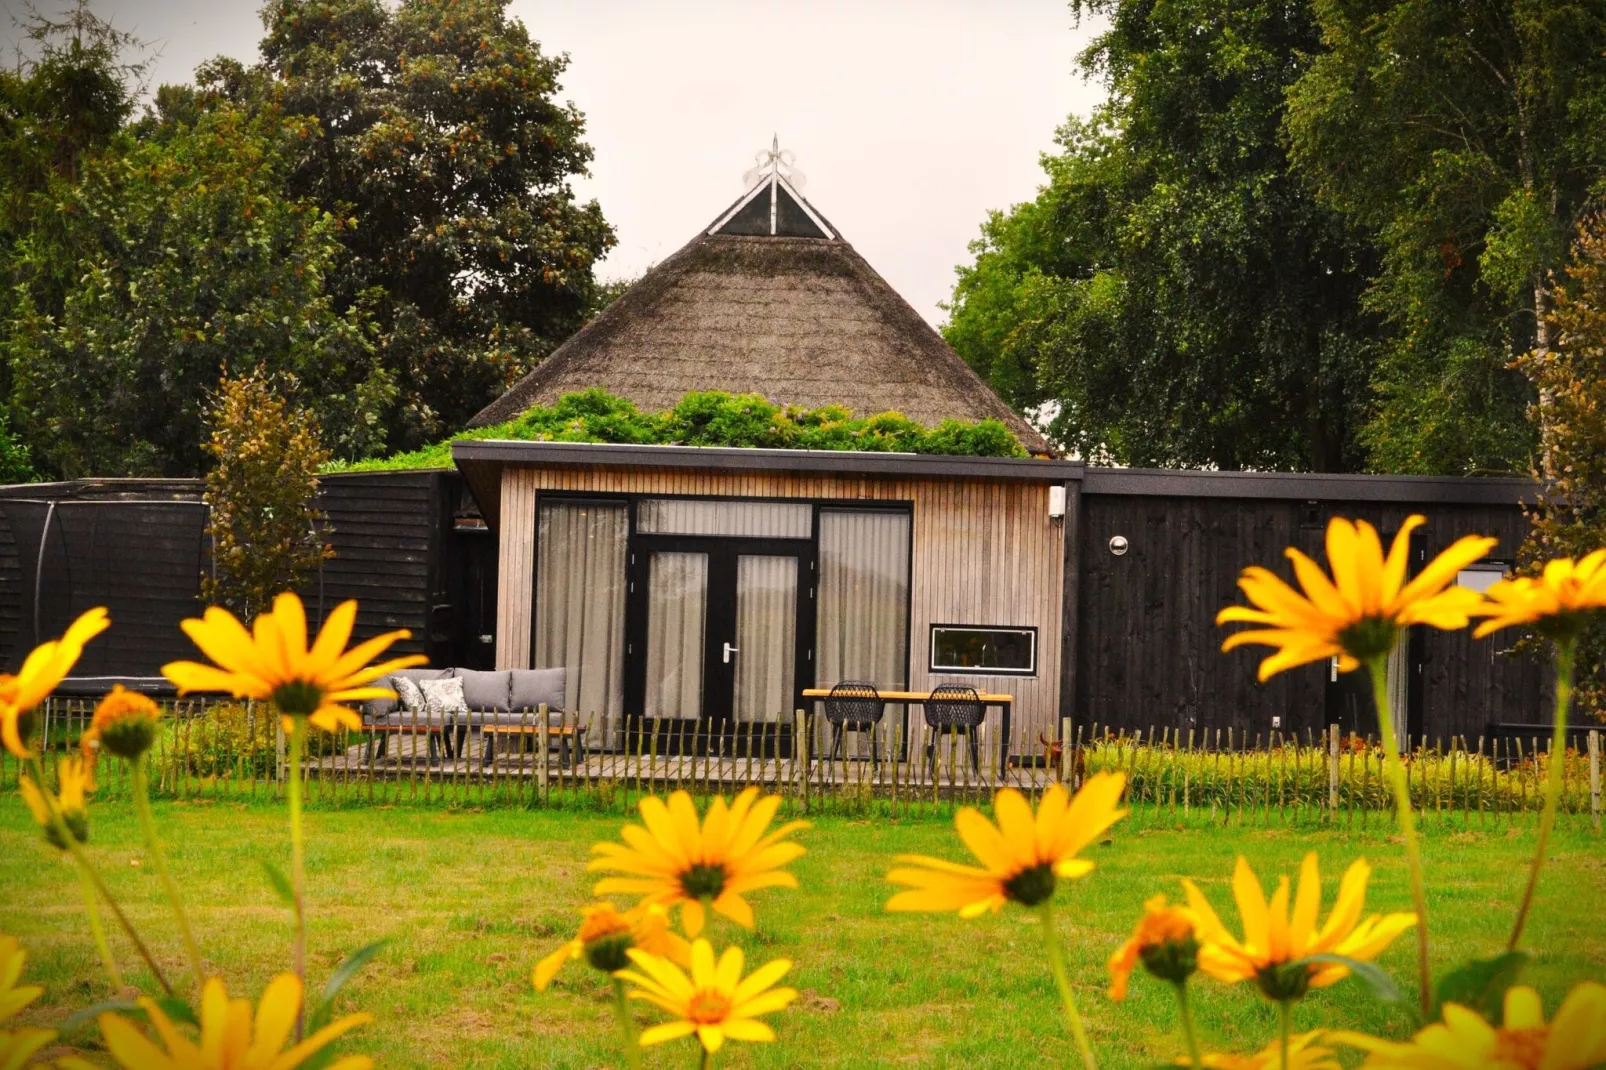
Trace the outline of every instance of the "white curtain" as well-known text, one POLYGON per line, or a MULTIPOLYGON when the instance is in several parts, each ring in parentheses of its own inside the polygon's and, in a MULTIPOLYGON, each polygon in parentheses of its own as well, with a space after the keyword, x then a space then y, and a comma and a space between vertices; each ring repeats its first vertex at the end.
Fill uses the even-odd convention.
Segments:
POLYGON ((821 510, 819 558, 820 570, 817 686, 828 687, 845 680, 868 680, 884 691, 907 688, 907 657, 910 517, 907 513, 860 510, 821 510))
POLYGON ((644 534, 683 534, 807 539, 811 537, 812 507, 805 503, 684 499, 643 499, 637 505, 637 532, 644 534))
POLYGON ((702 710, 709 555, 701 553, 657 552, 650 555, 648 601, 648 618, 645 717, 698 718, 702 710))
POLYGON ((1386 683, 1393 716, 1393 725, 1397 740, 1403 752, 1410 752, 1411 744, 1407 734, 1407 724, 1409 691, 1408 662, 1407 654, 1410 635, 1403 633, 1388 657, 1386 669, 1386 683))
POLYGON ((623 503, 543 502, 539 508, 534 666, 566 668, 566 708, 588 724, 588 738, 615 747, 621 736, 628 516, 623 503))
POLYGON ((734 701, 734 716, 737 721, 776 723, 789 713, 794 695, 798 558, 791 556, 740 555, 737 567, 737 646, 734 701))

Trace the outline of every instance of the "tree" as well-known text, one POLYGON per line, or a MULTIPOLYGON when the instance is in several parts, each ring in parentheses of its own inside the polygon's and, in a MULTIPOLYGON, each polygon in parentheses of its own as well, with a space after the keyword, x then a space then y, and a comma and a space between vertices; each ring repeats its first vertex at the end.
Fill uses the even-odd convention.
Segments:
POLYGON ((1047 404, 1052 438, 1085 456, 1132 464, 1355 471, 1365 460, 1356 437, 1369 403, 1367 384, 1377 345, 1377 325, 1357 302, 1374 261, 1366 237, 1322 205, 1292 176, 1281 139, 1285 90, 1298 79, 1319 37, 1306 5, 1265 2, 1225 5, 1196 0, 1160 5, 1134 0, 1076 0, 1075 13, 1108 15, 1111 25, 1080 58, 1083 72, 1104 78, 1111 96, 1088 121, 1070 120, 1059 132, 1060 152, 1043 160, 1050 180, 1034 201, 989 218, 971 264, 961 269, 945 334, 958 351, 1018 409, 1047 404))
POLYGON ((1365 437, 1378 466, 1397 471, 1454 473, 1525 468, 1536 441, 1523 413, 1536 394, 1510 363, 1529 350, 1547 351, 1551 274, 1565 256, 1567 242, 1606 177, 1606 7, 1592 0, 1311 0, 1324 47, 1289 92, 1287 126, 1293 161, 1325 202, 1377 236, 1383 265, 1365 299, 1391 325, 1391 347, 1379 375, 1380 408, 1365 437))
POLYGON ((205 500, 210 510, 207 531, 212 540, 214 572, 202 578, 202 596, 207 602, 225 606, 247 621, 268 608, 276 594, 294 588, 333 553, 318 534, 322 516, 315 506, 318 473, 331 456, 320 444, 317 423, 306 410, 292 408, 276 390, 266 369, 260 365, 244 375, 220 380, 208 414, 210 435, 204 449, 216 461, 206 477, 205 500))
MULTIPOLYGON (((248 72, 223 60, 203 68, 200 99, 233 99, 316 119, 314 131, 299 147, 288 189, 349 223, 340 237, 346 253, 327 282, 339 314, 360 308, 373 314, 380 365, 394 375, 399 392, 389 422, 396 447, 416 447, 454 431, 583 323, 593 295, 592 265, 615 241, 596 203, 578 204, 568 183, 591 159, 579 110, 554 100, 568 58, 546 56, 500 0, 407 0, 394 8, 375 0, 272 0, 264 10, 263 65, 248 72)), ((197 105, 195 95, 170 94, 163 104, 175 114, 197 105)))
MULTIPOLYGON (((1584 219, 1562 285, 1548 286, 1552 296, 1545 324, 1549 347, 1532 351, 1522 359, 1522 367, 1549 399, 1546 415, 1551 447, 1552 475, 1541 483, 1539 497, 1531 517, 1533 525, 1522 555, 1525 567, 1533 571, 1549 558, 1584 555, 1606 546, 1606 214, 1598 213, 1584 219)), ((1597 623, 1582 637, 1577 658, 1576 702, 1599 717, 1606 713, 1606 624, 1597 623)))
POLYGON ((344 455, 363 456, 384 446, 383 417, 396 394, 394 379, 375 360, 365 308, 336 309, 326 283, 340 256, 343 221, 282 193, 290 144, 311 137, 310 124, 263 109, 221 107, 142 139, 120 133, 105 150, 86 157, 78 183, 53 178, 30 228, 11 249, 9 306, 1 330, 12 378, 12 410, 39 464, 52 475, 199 475, 205 469, 203 397, 227 365, 259 365, 296 382, 344 455))

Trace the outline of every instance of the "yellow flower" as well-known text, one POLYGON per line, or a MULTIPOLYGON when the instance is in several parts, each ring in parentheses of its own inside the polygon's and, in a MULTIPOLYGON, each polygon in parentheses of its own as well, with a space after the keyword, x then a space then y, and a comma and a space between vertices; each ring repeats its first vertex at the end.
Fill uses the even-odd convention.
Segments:
POLYGON ((1107 965, 1111 976, 1110 998, 1119 1002, 1126 997, 1129 976, 1140 960, 1153 975, 1175 984, 1181 984, 1196 970, 1199 945, 1196 936, 1197 918, 1190 909, 1168 905, 1166 896, 1155 896, 1146 902, 1144 915, 1139 921, 1132 936, 1111 955, 1107 965))
POLYGON ((774 960, 743 979, 744 955, 739 947, 727 947, 716 964, 711 946, 706 939, 697 939, 690 948, 690 976, 671 962, 632 948, 628 954, 637 969, 622 971, 618 977, 636 986, 630 993, 631 998, 645 1000, 669 1012, 676 1019, 647 1029, 640 1036, 640 1045, 648 1046, 696 1034, 707 1053, 717 1052, 727 1039, 764 1042, 775 1040, 774 1032, 757 1018, 783 1009, 797 997, 795 989, 772 987, 792 966, 789 960, 774 960))
POLYGON ((1579 560, 1564 558, 1548 561, 1539 577, 1510 577, 1499 580, 1486 591, 1487 600, 1472 615, 1490 618, 1479 625, 1474 634, 1477 639, 1509 626, 1531 624, 1542 634, 1556 638, 1573 637, 1587 622, 1591 613, 1606 607, 1606 548, 1592 552, 1579 560))
POLYGON ((161 712, 160 707, 147 696, 126 689, 118 683, 97 705, 89 728, 81 738, 80 745, 86 758, 93 758, 94 746, 99 745, 111 753, 129 760, 137 759, 154 744, 161 712))
POLYGON ((237 698, 272 700, 284 717, 284 728, 289 732, 294 716, 307 716, 312 725, 331 731, 341 725, 360 730, 360 716, 340 703, 395 696, 390 689, 365 685, 391 672, 428 661, 421 655, 402 656, 373 666, 368 663, 397 640, 411 637, 407 629, 385 633, 343 651, 356 619, 357 602, 348 600, 331 612, 309 651, 305 614, 297 595, 288 592, 276 596, 273 611, 257 616, 251 633, 227 610, 209 606, 201 619, 185 619, 181 628, 215 665, 184 661, 166 664, 161 671, 181 691, 227 691, 237 698))
POLYGON ((34 756, 27 742, 32 732, 32 710, 59 685, 77 662, 86 643, 110 625, 105 607, 96 607, 79 616, 59 639, 45 642, 31 652, 16 675, 0 674, 0 740, 15 758, 26 759, 34 756))
MULTIPOLYGON (((102 1013, 97 1020, 110 1055, 126 1070, 292 1070, 347 1031, 373 1020, 370 1014, 360 1013, 341 1018, 286 1049, 302 999, 302 984, 292 973, 276 976, 265 989, 254 1019, 249 999, 229 999, 222 980, 210 977, 203 988, 200 1012, 201 1034, 199 1046, 180 1033, 155 1001, 145 997, 138 1001, 166 1052, 155 1044, 131 1022, 113 1013, 102 1013)), ((367 1056, 349 1056, 332 1063, 330 1070, 365 1070, 373 1064, 367 1056)))
POLYGON ((92 788, 89 764, 81 756, 71 756, 59 765, 60 792, 53 797, 27 774, 19 775, 19 791, 48 842, 60 850, 67 850, 53 819, 52 807, 58 812, 73 837, 79 843, 88 842, 88 821, 86 792, 92 788))
POLYGON ((36 985, 18 985, 27 956, 16 938, 6 934, 0 934, 0 1023, 10 1019, 43 993, 43 987, 36 985))
POLYGON ((1326 545, 1332 580, 1315 562, 1294 547, 1286 549, 1303 594, 1263 567, 1245 568, 1238 583, 1255 608, 1235 605, 1222 609, 1216 623, 1244 622, 1264 626, 1231 634, 1222 645, 1223 652, 1251 643, 1278 648, 1258 669, 1262 683, 1280 671, 1337 656, 1340 671, 1351 671, 1368 659, 1389 653, 1401 628, 1418 623, 1449 631, 1464 627, 1483 596, 1472 590, 1451 586, 1461 568, 1485 556, 1498 540, 1470 535, 1456 541, 1407 582, 1410 532, 1426 521, 1417 514, 1404 521, 1385 559, 1377 531, 1367 522, 1334 517, 1327 528, 1326 545))
MULTIPOLYGON (((17 1070, 29 1064, 32 1056, 56 1038, 57 1034, 54 1030, 31 1028, 20 1028, 14 1031, 0 1030, 0 1070, 17 1070)), ((84 1064, 86 1070, 94 1069, 84 1064)))
POLYGON ((687 941, 669 929, 666 908, 657 904, 648 904, 620 913, 611 902, 601 902, 582 909, 583 920, 576 938, 564 944, 541 960, 534 969, 533 980, 537 991, 544 990, 559 970, 569 962, 584 958, 597 970, 611 974, 630 965, 627 953, 632 948, 685 965, 689 960, 689 946, 687 941))
MULTIPOLYGON (((1287 1068, 1282 1066, 1280 1038, 1253 1056, 1239 1056, 1230 1054, 1208 1053, 1201 1056, 1201 1065, 1218 1070, 1341 1070, 1342 1065, 1334 1056, 1333 1049, 1318 1044, 1323 1035, 1321 1030, 1305 1033, 1289 1037, 1289 1055, 1287 1068)), ((1189 1065, 1189 1060, 1185 1057, 1177 1059, 1177 1065, 1189 1065)))
POLYGON ((589 870, 624 873, 629 876, 604 878, 595 885, 595 895, 640 894, 640 904, 680 905, 682 926, 689 937, 699 935, 705 922, 704 903, 746 928, 754 927, 753 911, 742 895, 764 887, 797 887, 796 877, 780 868, 805 853, 801 845, 782 841, 794 831, 808 827, 808 822, 792 821, 765 835, 781 801, 777 795, 760 799, 757 787, 748 787, 728 807, 723 798, 714 799, 700 827, 692 799, 684 790, 673 793, 667 802, 651 796, 639 802, 644 826, 626 825, 621 834, 626 844, 605 843, 594 845, 589 870))
POLYGON ((1206 973, 1229 984, 1254 978, 1268 999, 1287 1000, 1302 998, 1308 988, 1326 987, 1346 977, 1350 971, 1346 966, 1330 962, 1312 963, 1289 970, 1288 965, 1314 955, 1331 954, 1359 961, 1372 960, 1403 932, 1417 924, 1416 914, 1398 913, 1361 918, 1370 868, 1363 859, 1353 863, 1343 878, 1336 901, 1325 925, 1317 927, 1322 895, 1316 853, 1305 855, 1290 916, 1290 888, 1287 876, 1281 877, 1269 905, 1259 882, 1242 855, 1238 858, 1232 887, 1245 930, 1241 943, 1227 931, 1213 908, 1190 879, 1183 882, 1190 907, 1198 918, 1199 965, 1206 973))
POLYGON ((1030 908, 1051 899, 1059 879, 1075 879, 1093 870, 1094 864, 1075 856, 1128 812, 1117 808, 1125 783, 1124 773, 1100 773, 1088 779, 1073 800, 1059 784, 1051 785, 1044 794, 1035 817, 1027 800, 1013 788, 1001 788, 993 798, 997 825, 969 806, 958 811, 955 824, 962 840, 983 866, 979 868, 921 855, 900 855, 895 859, 905 866, 888 871, 887 880, 911 888, 894 895, 887 904, 888 911, 957 911, 962 918, 972 918, 1012 900, 1030 908))
POLYGON ((1591 981, 1576 986, 1563 1002, 1554 1019, 1546 1024, 1539 995, 1530 987, 1516 986, 1506 990, 1502 1024, 1493 1026, 1472 1010, 1454 1003, 1444 1004, 1441 1021, 1423 1028, 1408 1042, 1396 1042, 1353 1033, 1334 1033, 1333 1040, 1369 1051, 1364 1067, 1406 1070, 1581 1070, 1606 1063, 1606 986, 1591 981))

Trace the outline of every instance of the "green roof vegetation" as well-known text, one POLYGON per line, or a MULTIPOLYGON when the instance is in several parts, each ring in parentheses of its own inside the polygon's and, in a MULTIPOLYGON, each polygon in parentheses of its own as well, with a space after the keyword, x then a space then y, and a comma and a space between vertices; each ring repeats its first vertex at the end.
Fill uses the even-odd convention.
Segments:
POLYGON ((809 409, 777 405, 756 394, 737 395, 716 391, 688 393, 671 411, 645 414, 632 403, 598 388, 565 395, 549 406, 534 406, 513 420, 464 432, 425 448, 357 462, 332 462, 325 472, 397 470, 452 467, 451 444, 459 440, 513 440, 888 452, 997 457, 1025 457, 1025 450, 1001 422, 989 419, 977 422, 948 419, 929 429, 894 411, 861 418, 840 405, 809 409))

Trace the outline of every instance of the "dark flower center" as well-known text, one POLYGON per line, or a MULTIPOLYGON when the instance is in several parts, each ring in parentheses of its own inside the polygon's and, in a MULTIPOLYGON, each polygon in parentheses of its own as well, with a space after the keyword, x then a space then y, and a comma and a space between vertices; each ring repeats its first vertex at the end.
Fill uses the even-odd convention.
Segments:
POLYGON ((1310 966, 1273 963, 1260 968, 1257 972, 1256 979, 1262 992, 1270 999, 1277 1002, 1287 1002, 1303 998, 1308 990, 1311 974, 1310 966))
POLYGON ((1143 947, 1138 954, 1146 970, 1156 977, 1175 984, 1181 984, 1196 971, 1199 946, 1195 937, 1190 933, 1184 937, 1167 939, 1159 943, 1143 947))
POLYGON ((15 719, 16 731, 17 735, 24 747, 27 746, 33 732, 35 724, 33 710, 29 709, 19 713, 15 719))
POLYGON ((1056 877, 1051 863, 1042 863, 1020 871, 1003 882, 1003 888, 1008 898, 1028 907, 1039 905, 1052 897, 1056 888, 1056 877))
POLYGON ((275 688, 272 694, 272 700, 281 713, 290 716, 310 716, 322 705, 323 693, 319 687, 308 681, 293 680, 282 683, 275 688))
POLYGON ((105 749, 112 754, 130 760, 138 759, 154 744, 157 732, 156 722, 147 715, 130 715, 118 718, 105 725, 100 731, 99 738, 105 749))
POLYGON ((710 865, 703 862, 690 866, 681 876, 680 881, 682 891, 688 898, 701 900, 718 898, 725 888, 727 874, 723 865, 710 865))
POLYGON ((584 946, 584 953, 589 964, 599 971, 610 973, 629 967, 631 963, 627 953, 634 945, 632 933, 628 929, 610 933, 588 942, 584 946))
POLYGON ((687 1020, 700 1025, 717 1024, 725 1021, 732 1007, 729 998, 718 990, 705 988, 697 990, 693 995, 687 1005, 687 1020))
POLYGON ((1385 656, 1393 649, 1399 629, 1394 620, 1381 617, 1367 617, 1356 621, 1340 631, 1337 637, 1339 645, 1351 656, 1363 662, 1385 656))

